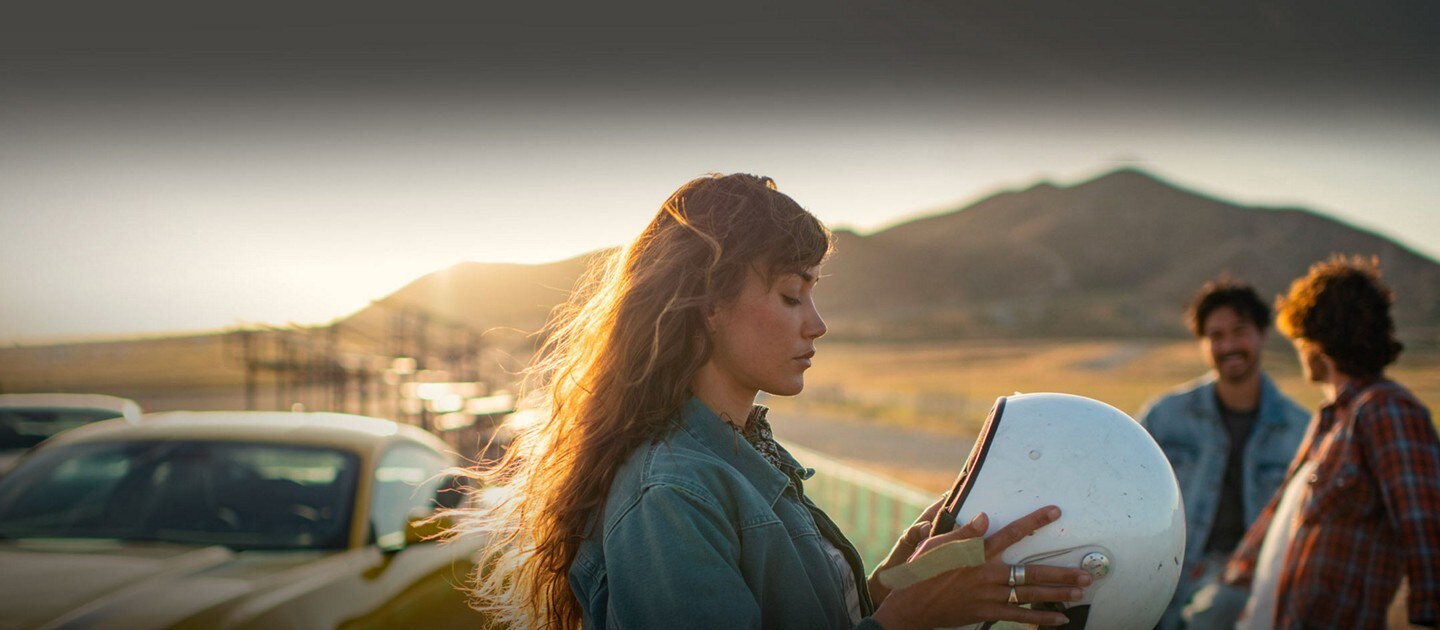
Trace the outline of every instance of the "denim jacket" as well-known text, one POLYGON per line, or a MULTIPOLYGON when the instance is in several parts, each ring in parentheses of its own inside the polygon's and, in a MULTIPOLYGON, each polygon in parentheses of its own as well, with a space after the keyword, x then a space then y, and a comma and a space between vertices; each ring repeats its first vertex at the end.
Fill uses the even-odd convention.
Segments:
MULTIPOLYGON (((1140 414, 1141 424, 1151 433, 1171 463, 1181 492, 1187 520, 1187 535, 1184 568, 1174 599, 1161 624, 1163 628, 1177 627, 1179 610, 1201 584, 1194 581, 1205 573, 1217 573, 1219 567, 1206 567, 1206 543, 1209 538, 1220 498, 1230 445, 1229 436, 1216 401, 1214 372, 1187 383, 1151 401, 1140 414)), ((1282 393, 1267 376, 1262 374, 1259 411, 1243 451, 1242 473, 1243 517, 1247 526, 1254 521, 1284 480, 1286 470, 1304 436, 1309 420, 1309 413, 1282 393)))
MULTIPOLYGON (((618 469, 595 527, 579 548, 569 571, 569 585, 581 604, 585 628, 852 628, 841 580, 820 540, 823 535, 848 558, 860 593, 862 615, 873 613, 860 556, 825 513, 803 495, 803 481, 812 475, 783 450, 784 472, 775 468, 697 398, 687 401, 668 436, 636 449, 618 469)), ((878 628, 868 617, 860 625, 878 628)))

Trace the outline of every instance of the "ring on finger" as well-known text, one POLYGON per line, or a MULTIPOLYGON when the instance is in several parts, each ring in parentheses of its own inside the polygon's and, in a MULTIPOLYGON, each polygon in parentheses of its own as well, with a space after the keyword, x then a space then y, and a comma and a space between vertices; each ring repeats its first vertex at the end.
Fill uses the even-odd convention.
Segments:
MULTIPOLYGON (((1019 568, 1019 565, 1011 565, 1010 568, 1007 585, 1013 589, 1017 584, 1017 568, 1019 568)), ((1018 578, 1019 580, 1024 578, 1018 578)))
POLYGON ((1009 588, 1009 593, 1007 601, 1010 604, 1014 605, 1019 603, 1016 590, 1013 586, 1009 588))
POLYGON ((1026 566, 1023 564, 1017 564, 1012 566, 1012 577, 1013 585, 1026 585, 1026 566))

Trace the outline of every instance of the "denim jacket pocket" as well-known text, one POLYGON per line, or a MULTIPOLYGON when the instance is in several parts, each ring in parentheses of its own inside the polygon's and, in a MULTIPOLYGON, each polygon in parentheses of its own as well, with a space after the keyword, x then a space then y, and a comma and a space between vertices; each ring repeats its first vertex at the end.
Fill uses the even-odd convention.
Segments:
POLYGON ((1288 471, 1289 461, 1284 462, 1257 462, 1254 471, 1254 480, 1255 486, 1262 496, 1258 498, 1262 506, 1285 481, 1285 476, 1288 471))
POLYGON ((1193 444, 1168 440, 1159 444, 1171 465, 1177 480, 1181 482, 1183 491, 1183 486, 1194 474, 1199 458, 1199 450, 1193 444))

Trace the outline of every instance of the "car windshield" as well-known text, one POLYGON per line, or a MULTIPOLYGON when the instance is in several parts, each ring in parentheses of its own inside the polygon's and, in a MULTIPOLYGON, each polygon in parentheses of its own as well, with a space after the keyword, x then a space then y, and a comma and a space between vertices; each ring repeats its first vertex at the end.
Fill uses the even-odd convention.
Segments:
POLYGON ((35 446, 59 432, 97 421, 112 418, 121 417, 121 412, 106 409, 45 407, 33 408, 0 408, 0 449, 27 449, 35 446))
POLYGON ((227 546, 234 549, 336 549, 346 547, 358 472, 358 457, 335 449, 291 445, 213 441, 129 441, 73 444, 42 449, 0 479, 0 538, 103 538, 227 546))

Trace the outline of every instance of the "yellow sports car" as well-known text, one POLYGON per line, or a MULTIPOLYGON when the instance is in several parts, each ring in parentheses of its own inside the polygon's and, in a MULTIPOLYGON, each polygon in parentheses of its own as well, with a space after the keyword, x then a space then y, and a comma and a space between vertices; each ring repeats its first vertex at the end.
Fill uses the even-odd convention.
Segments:
POLYGON ((455 507, 464 495, 445 471, 460 462, 439 439, 417 428, 369 417, 324 413, 246 412, 176 412, 146 415, 140 423, 112 420, 80 427, 51 439, 28 455, 0 481, 0 628, 427 628, 482 628, 486 619, 468 607, 462 587, 480 542, 470 537, 449 544, 427 540, 439 525, 425 520, 439 507, 455 507))

